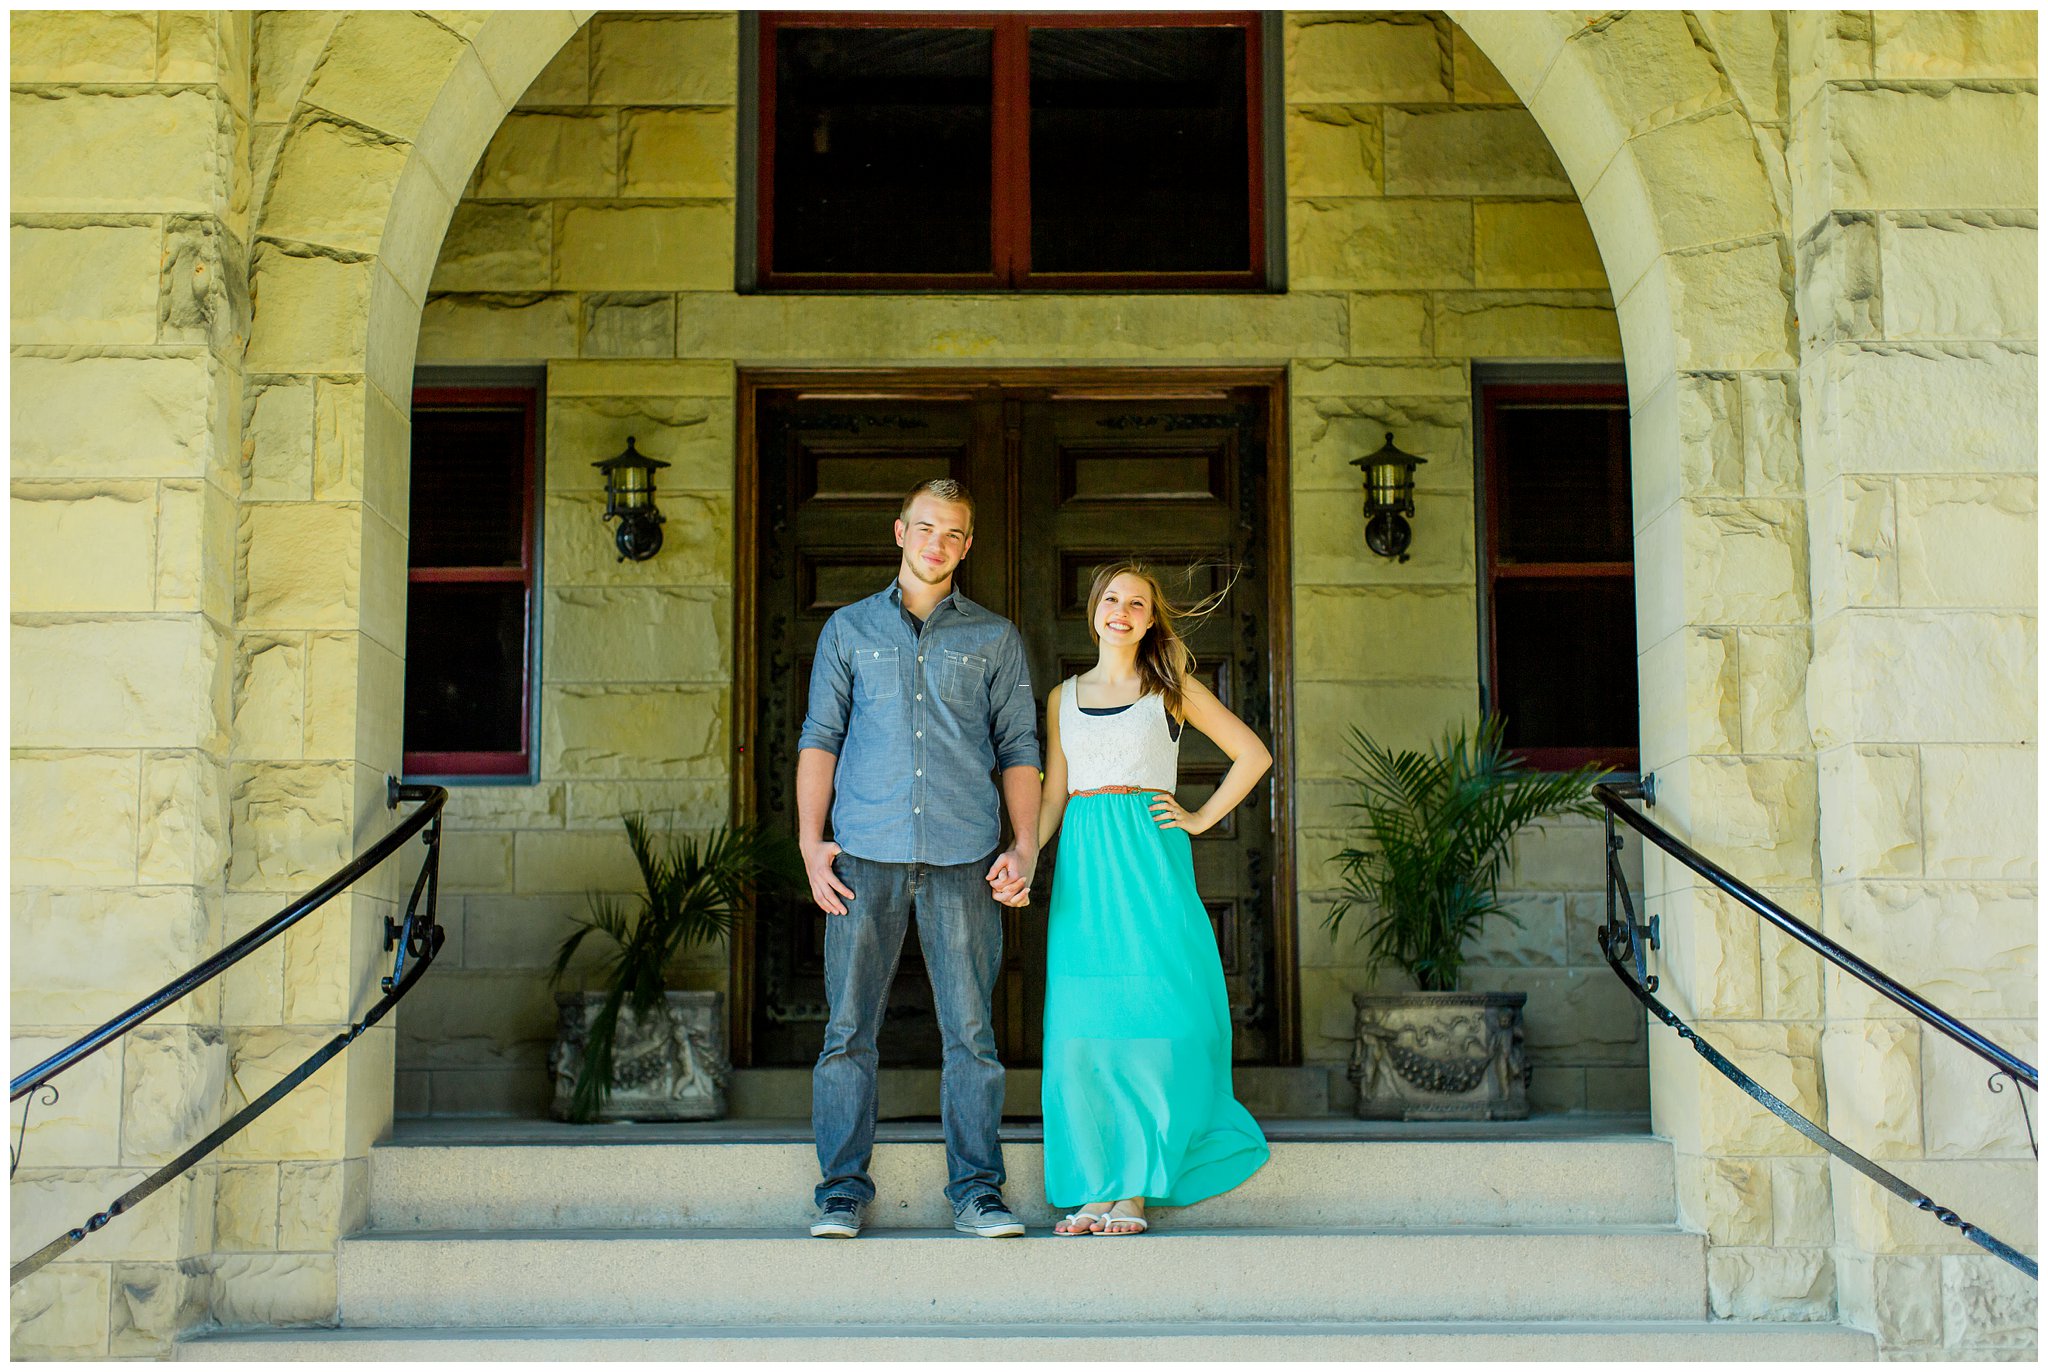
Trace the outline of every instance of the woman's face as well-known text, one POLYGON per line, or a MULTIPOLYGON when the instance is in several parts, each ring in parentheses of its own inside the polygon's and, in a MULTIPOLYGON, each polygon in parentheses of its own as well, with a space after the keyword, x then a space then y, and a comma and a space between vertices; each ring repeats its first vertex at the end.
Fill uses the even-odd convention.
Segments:
POLYGON ((1105 588, 1093 611, 1093 626, 1099 642, 1136 647, 1152 624, 1154 616, 1154 592, 1148 580, 1130 573, 1119 573, 1105 588))

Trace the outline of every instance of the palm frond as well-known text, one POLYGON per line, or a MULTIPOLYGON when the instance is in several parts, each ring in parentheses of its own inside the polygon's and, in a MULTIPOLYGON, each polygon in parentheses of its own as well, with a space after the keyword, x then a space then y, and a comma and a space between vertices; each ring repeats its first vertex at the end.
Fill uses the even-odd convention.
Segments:
POLYGON ((626 1006, 641 1016, 665 1011, 669 968, 683 951, 724 941, 746 915, 757 892, 802 880, 803 866, 794 839, 757 825, 722 826, 703 835, 656 828, 644 812, 622 816, 623 827, 643 888, 628 900, 592 893, 587 916, 578 918, 558 949, 551 975, 559 982, 591 935, 599 935, 608 947, 595 980, 607 997, 591 1023, 570 1109, 574 1118, 591 1119, 613 1090, 613 1056, 619 1015, 626 1006))
POLYGON ((1338 853, 1340 892, 1324 922, 1335 934, 1356 911, 1369 919, 1359 935, 1369 972, 1400 965, 1425 989, 1454 989, 1462 969, 1464 945, 1493 917, 1515 918, 1500 905, 1495 892, 1518 832, 1560 814, 1598 815, 1590 787, 1606 773, 1593 765, 1562 773, 1536 772, 1506 748, 1504 718, 1487 715, 1474 730, 1455 728, 1428 751, 1386 749, 1354 726, 1346 739, 1355 797, 1344 805, 1362 812, 1365 842, 1338 853))

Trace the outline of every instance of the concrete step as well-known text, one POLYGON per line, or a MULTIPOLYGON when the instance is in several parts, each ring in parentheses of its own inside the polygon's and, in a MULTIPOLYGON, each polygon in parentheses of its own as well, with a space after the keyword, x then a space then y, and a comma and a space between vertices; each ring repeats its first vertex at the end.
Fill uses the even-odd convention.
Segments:
MULTIPOLYGON (((1270 1161, 1242 1187, 1170 1215, 1173 1223, 1215 1228, 1473 1226, 1571 1226, 1669 1224, 1675 1219, 1672 1151, 1668 1142, 1648 1136, 1613 1135, 1494 1143, 1467 1138, 1298 1141, 1276 1136, 1270 1161)), ((371 1228, 384 1231, 476 1229, 790 1228, 808 1221, 818 1163, 808 1140, 715 1143, 391 1143, 371 1150, 371 1228)), ((878 1194, 867 1221, 878 1230, 949 1228, 944 1149, 938 1142, 878 1143, 871 1168, 878 1194)), ((1005 1140, 1006 1199, 1026 1224, 1048 1227, 1056 1217, 1043 1198, 1042 1144, 1012 1137, 1005 1140)), ((572 1137, 566 1128, 534 1137, 572 1137)))
MULTIPOLYGON (((1358 1095, 1342 1063, 1283 1067, 1237 1066, 1233 1069, 1233 1094, 1256 1116, 1292 1116, 1351 1115, 1358 1095)), ((813 1076, 809 1067, 743 1068, 735 1071, 727 1092, 732 1115, 746 1119, 809 1119, 813 1076)), ((940 1108, 938 1068, 884 1067, 878 1071, 877 1094, 878 1119, 889 1120, 936 1117, 940 1108)), ((1011 1117, 1037 1117, 1041 1112, 1041 1074, 1037 1068, 1006 1069, 1004 1115, 1011 1117)))
POLYGON ((1687 1321, 1563 1322, 1531 1323, 1225 1323, 1148 1325, 1138 1334, 1127 1324, 983 1325, 971 1331, 936 1325, 861 1328, 782 1325, 700 1329, 669 1327, 589 1329, 388 1329, 290 1330, 200 1335, 177 1345, 179 1361, 794 1361, 1102 1361, 1112 1347, 1115 1361, 1867 1361, 1876 1356, 1871 1335, 1831 1325, 1777 1325, 1687 1321))
POLYGON ((473 1327, 559 1325, 757 1325, 830 1318, 845 1325, 1126 1322, 1602 1319, 1620 1310, 1648 1320, 1702 1320, 1707 1316, 1703 1238, 1671 1229, 1318 1231, 1178 1230, 1164 1228, 1127 1242, 1105 1237, 989 1240, 947 1231, 880 1231, 849 1241, 791 1237, 790 1230, 432 1232, 358 1235, 341 1242, 337 1274, 341 1323, 353 1327, 473 1327))

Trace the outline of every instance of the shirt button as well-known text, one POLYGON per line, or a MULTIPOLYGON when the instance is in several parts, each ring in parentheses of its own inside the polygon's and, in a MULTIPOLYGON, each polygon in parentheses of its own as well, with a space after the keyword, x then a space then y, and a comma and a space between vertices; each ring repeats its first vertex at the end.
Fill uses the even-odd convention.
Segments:
POLYGON ((922 770, 917 768, 914 775, 921 777, 922 775, 922 770))
POLYGON ((921 814, 921 807, 914 807, 913 814, 921 814))
POLYGON ((916 737, 921 738, 922 736, 922 730, 914 732, 916 737))
POLYGON ((921 701, 923 697, 921 693, 917 693, 915 697, 916 700, 921 701))
POLYGON ((917 659, 918 663, 923 663, 925 660, 924 655, 920 654, 917 659))

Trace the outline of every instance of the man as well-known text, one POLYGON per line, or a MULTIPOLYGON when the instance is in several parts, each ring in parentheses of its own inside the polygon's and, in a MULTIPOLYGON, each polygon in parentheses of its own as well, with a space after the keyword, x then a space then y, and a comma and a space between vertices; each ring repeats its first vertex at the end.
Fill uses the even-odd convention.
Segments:
POLYGON ((876 1112, 877 1039, 913 904, 943 1040, 941 1103, 955 1229, 988 1237, 1013 1237, 1025 1231, 1004 1203, 999 1127, 1004 1091, 992 1025, 991 999, 1001 960, 1001 904, 1024 905, 1036 862, 1040 780, 1034 701, 1020 637, 1013 624, 956 593, 952 577, 972 544, 973 501, 959 483, 943 479, 924 482, 906 497, 893 529, 902 553, 897 577, 887 589, 835 612, 819 637, 797 764, 799 836, 813 897, 828 916, 824 975, 831 1015, 814 1075, 813 1123, 821 1174, 813 1237, 856 1237, 875 1188, 869 1176, 876 1112), (1001 854, 995 770, 1016 840, 1001 854), (822 837, 828 809, 834 838, 822 837))

